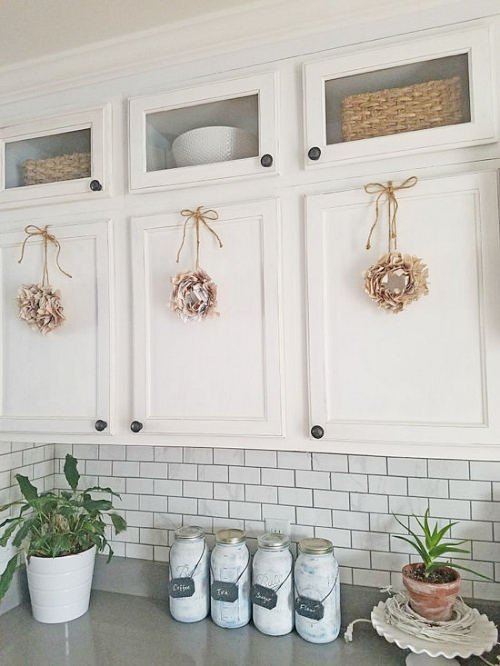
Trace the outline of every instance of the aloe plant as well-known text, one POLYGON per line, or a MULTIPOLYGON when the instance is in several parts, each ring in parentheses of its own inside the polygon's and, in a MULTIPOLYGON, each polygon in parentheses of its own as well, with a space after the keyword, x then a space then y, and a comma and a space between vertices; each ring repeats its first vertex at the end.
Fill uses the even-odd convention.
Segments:
POLYGON ((108 548, 108 563, 113 555, 113 551, 106 537, 104 516, 108 515, 117 534, 126 529, 126 522, 119 514, 109 512, 113 509, 112 498, 121 496, 109 488, 94 486, 78 492, 78 486, 80 475, 77 468, 78 461, 71 455, 67 453, 64 466, 64 475, 71 490, 58 493, 52 491, 39 493, 36 487, 23 475, 17 473, 16 477, 23 499, 0 506, 0 512, 19 506, 19 511, 16 516, 6 518, 0 525, 0 530, 4 529, 0 542, 0 547, 6 547, 10 541, 16 552, 9 561, 0 579, 0 601, 4 597, 11 584, 20 553, 26 552, 28 558, 34 556, 55 558, 83 552, 94 546, 101 552, 108 548), (111 499, 92 499, 92 492, 109 493, 111 499))
POLYGON ((411 538, 400 535, 394 535, 395 537, 408 543, 414 548, 421 558, 424 566, 423 577, 427 580, 439 567, 450 566, 456 569, 464 570, 484 578, 488 579, 488 577, 456 563, 451 563, 449 558, 442 560, 443 556, 453 553, 469 553, 470 551, 457 547, 469 541, 470 540, 454 541, 443 541, 453 526, 458 524, 458 522, 451 522, 439 531, 437 521, 433 528, 429 527, 428 514, 429 510, 427 509, 422 522, 417 516, 413 515, 423 533, 423 540, 413 531, 409 528, 396 516, 393 516, 397 521, 407 532, 411 538))

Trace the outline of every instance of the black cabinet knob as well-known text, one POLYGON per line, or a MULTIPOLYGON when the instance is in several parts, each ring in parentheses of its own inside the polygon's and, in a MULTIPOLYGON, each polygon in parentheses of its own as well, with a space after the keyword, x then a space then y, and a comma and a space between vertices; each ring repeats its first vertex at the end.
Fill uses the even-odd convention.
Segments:
POLYGON ((133 421, 131 424, 130 429, 131 427, 132 432, 137 433, 141 431, 143 427, 143 425, 141 422, 137 421, 133 421))
POLYGON ((100 432, 104 431, 107 427, 107 422, 103 420, 97 420, 95 423, 95 427, 96 431, 100 432))
POLYGON ((311 147, 308 152, 308 156, 310 160, 315 161, 319 160, 319 159, 321 155, 321 149, 318 147, 311 147))
POLYGON ((319 425, 314 425, 311 429, 311 435, 316 439, 321 439, 324 435, 324 428, 319 425))
POLYGON ((273 163, 273 159, 272 155, 268 154, 264 154, 261 158, 261 165, 264 167, 271 167, 273 163))
POLYGON ((102 186, 100 182, 97 180, 92 180, 90 183, 90 189, 95 192, 100 191, 102 190, 102 186))

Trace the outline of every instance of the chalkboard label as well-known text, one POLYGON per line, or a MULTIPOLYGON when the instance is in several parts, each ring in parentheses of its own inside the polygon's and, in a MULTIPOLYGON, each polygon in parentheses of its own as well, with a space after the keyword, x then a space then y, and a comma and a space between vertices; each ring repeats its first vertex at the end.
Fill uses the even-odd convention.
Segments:
POLYGON ((251 590, 251 599, 252 603, 257 605, 271 610, 275 608, 277 604, 278 597, 276 591, 270 588, 257 584, 253 584, 251 590))
POLYGON ((324 616, 324 607, 321 601, 298 595, 295 600, 295 611, 300 615, 307 618, 318 621, 322 620, 324 616))
POLYGON ((169 596, 173 598, 177 598, 192 597, 195 591, 195 583, 193 578, 185 577, 179 578, 174 578, 170 580, 169 585, 169 596))
POLYGON ((238 587, 236 583, 227 582, 219 581, 213 581, 211 587, 211 596, 213 600, 218 601, 233 603, 238 599, 238 587))

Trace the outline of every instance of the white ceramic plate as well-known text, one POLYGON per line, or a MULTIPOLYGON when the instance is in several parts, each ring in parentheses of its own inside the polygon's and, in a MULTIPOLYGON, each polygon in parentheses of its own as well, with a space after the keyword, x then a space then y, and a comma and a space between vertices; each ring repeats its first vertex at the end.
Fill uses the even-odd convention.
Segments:
POLYGON ((408 634, 392 625, 387 623, 385 617, 385 602, 381 602, 372 610, 371 619, 373 626, 379 635, 383 637, 390 643, 394 643, 402 649, 408 649, 417 654, 424 653, 432 657, 442 656, 451 659, 455 657, 467 658, 473 655, 478 656, 490 651, 496 644, 498 637, 497 627, 484 614, 480 614, 476 609, 472 609, 475 617, 469 637, 473 639, 474 645, 460 646, 454 643, 449 643, 445 641, 435 642, 408 634))

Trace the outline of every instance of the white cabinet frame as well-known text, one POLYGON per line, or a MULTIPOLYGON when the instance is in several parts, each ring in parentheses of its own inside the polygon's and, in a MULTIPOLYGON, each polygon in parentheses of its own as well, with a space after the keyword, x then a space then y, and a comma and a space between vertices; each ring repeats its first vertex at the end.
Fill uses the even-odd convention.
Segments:
POLYGON ((0 129, 0 204, 24 206, 55 202, 64 198, 65 202, 75 197, 81 200, 82 196, 95 198, 107 195, 110 187, 111 149, 111 105, 105 106, 71 114, 19 124, 13 124, 0 129), (6 177, 5 148, 7 143, 32 139, 90 128, 91 134, 91 177, 42 184, 5 188, 6 177), (99 181, 102 189, 98 191, 92 191, 89 184, 94 180, 99 181))
POLYGON ((335 58, 307 63, 303 68, 306 130, 305 165, 308 170, 344 161, 361 161, 389 156, 433 151, 496 142, 497 133, 492 65, 492 40, 490 26, 484 26, 413 40, 409 38, 404 42, 395 43, 378 49, 364 50, 335 58), (331 80, 459 54, 468 55, 471 122, 334 144, 326 145, 325 82, 331 80), (320 147, 322 155, 318 161, 312 161, 307 156, 310 147, 320 147))
POLYGON ((131 192, 177 187, 199 183, 208 183, 250 176, 263 176, 277 173, 279 168, 278 141, 277 129, 278 125, 278 72, 269 72, 260 75, 210 83, 129 100, 129 130, 130 142, 129 165, 129 180, 131 192), (146 167, 146 118, 148 114, 204 104, 229 99, 258 94, 259 114, 259 156, 231 161, 183 167, 179 167, 147 172, 146 167), (274 159, 271 167, 263 167, 260 161, 263 154, 270 154, 274 159))

